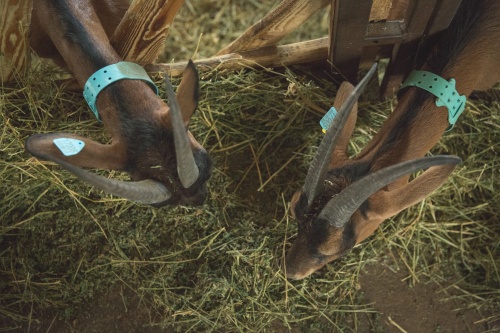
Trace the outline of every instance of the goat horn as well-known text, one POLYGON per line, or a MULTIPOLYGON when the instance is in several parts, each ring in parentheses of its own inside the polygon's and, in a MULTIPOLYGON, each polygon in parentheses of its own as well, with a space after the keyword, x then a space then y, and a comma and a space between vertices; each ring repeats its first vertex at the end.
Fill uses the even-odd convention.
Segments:
POLYGON ((191 149, 190 143, 181 114, 180 108, 177 101, 172 85, 166 74, 165 78, 166 88, 169 102, 175 149, 177 161, 177 169, 180 181, 184 188, 188 188, 195 183, 199 175, 199 170, 195 162, 194 156, 191 149))
POLYGON ((353 106, 366 87, 369 81, 376 71, 377 63, 375 63, 368 72, 351 93, 344 103, 330 126, 321 142, 317 152, 309 169, 306 178, 302 191, 306 194, 308 202, 308 207, 310 207, 312 203, 322 190, 330 162, 331 154, 335 147, 338 140, 342 134, 342 130, 353 108, 353 106))
POLYGON ((140 203, 147 204, 154 204, 163 202, 167 200, 171 197, 170 191, 161 183, 150 179, 141 181, 121 181, 107 178, 87 171, 58 158, 44 154, 41 158, 53 161, 82 180, 107 193, 140 203))
POLYGON ((325 206, 318 216, 318 218, 325 219, 332 225, 338 228, 343 227, 350 219, 354 213, 369 197, 382 188, 387 185, 406 175, 410 174, 419 170, 435 166, 449 164, 456 165, 460 163, 461 159, 456 156, 448 156, 438 155, 440 156, 426 157, 404 162, 387 167, 374 173, 368 175, 355 182, 346 188, 339 194, 331 199, 325 206))

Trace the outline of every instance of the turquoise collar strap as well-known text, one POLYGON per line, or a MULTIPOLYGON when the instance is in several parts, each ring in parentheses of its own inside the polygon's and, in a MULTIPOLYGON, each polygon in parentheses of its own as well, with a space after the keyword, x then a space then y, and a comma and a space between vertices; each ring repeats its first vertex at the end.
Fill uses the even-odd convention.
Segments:
POLYGON ((466 98, 464 95, 459 95, 455 88, 455 80, 452 78, 448 81, 439 76, 427 71, 421 71, 413 70, 402 85, 400 91, 406 87, 415 86, 425 90, 431 93, 437 97, 435 102, 437 107, 446 106, 448 110, 448 114, 449 126, 446 131, 448 131, 452 129, 458 118, 465 108, 466 98))
POLYGON ((145 81, 157 95, 158 94, 158 90, 156 86, 141 66, 137 64, 129 62, 118 62, 118 63, 107 66, 95 72, 87 81, 84 87, 83 95, 89 106, 96 117, 100 121, 99 114, 97 110, 96 102, 98 94, 105 88, 115 82, 124 79, 135 79, 145 81))

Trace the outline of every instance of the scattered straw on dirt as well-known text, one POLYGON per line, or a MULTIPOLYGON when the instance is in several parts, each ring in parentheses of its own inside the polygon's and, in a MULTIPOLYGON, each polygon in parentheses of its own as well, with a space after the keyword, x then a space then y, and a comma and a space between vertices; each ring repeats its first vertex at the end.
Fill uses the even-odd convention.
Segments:
MULTIPOLYGON (((386 221, 377 233, 342 259, 331 264, 312 277, 301 281, 286 281, 280 268, 283 255, 296 232, 296 223, 288 215, 288 203, 294 191, 300 188, 309 164, 322 135, 318 123, 321 112, 332 104, 337 84, 321 73, 314 74, 300 68, 277 70, 241 71, 229 74, 213 72, 202 75, 201 102, 190 129, 213 157, 215 168, 206 205, 196 208, 181 207, 153 209, 108 196, 85 185, 52 163, 36 160, 24 151, 24 141, 31 134, 45 132, 73 132, 104 142, 108 140, 79 95, 63 92, 52 79, 58 74, 48 65, 38 65, 17 86, 1 88, 0 176, 0 316, 5 331, 47 331, 58 320, 68 327, 77 323, 81 309, 111 287, 119 285, 136 295, 146 315, 144 324, 179 331, 274 331, 341 332, 358 331, 361 316, 374 313, 373 304, 366 304, 360 291, 360 277, 366 265, 387 262, 390 268, 407 272, 404 279, 410 286, 430 280, 443 285, 442 295, 463 300, 467 308, 478 310, 480 323, 471 326, 484 328, 499 320, 500 296, 500 225, 497 215, 500 200, 498 178, 500 140, 498 91, 468 102, 464 115, 452 132, 446 134, 432 153, 456 154, 465 160, 440 190, 421 203, 386 221)), ((184 60, 194 53, 199 42, 198 55, 208 56, 230 41, 277 2, 238 2, 189 0, 176 20, 167 45, 166 60, 184 60)), ((358 122, 350 149, 357 153, 377 130, 390 112, 394 101, 380 102, 372 98, 373 92, 361 98, 358 122)), ((307 38, 302 31, 290 38, 307 38)), ((125 177, 114 172, 101 172, 116 177, 125 177)))

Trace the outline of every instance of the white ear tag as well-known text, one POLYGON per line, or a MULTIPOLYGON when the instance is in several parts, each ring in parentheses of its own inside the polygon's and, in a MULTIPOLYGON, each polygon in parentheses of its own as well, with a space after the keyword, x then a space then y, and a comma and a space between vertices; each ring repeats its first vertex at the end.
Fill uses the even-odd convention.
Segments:
POLYGON ((78 154, 83 148, 84 148, 85 144, 83 141, 75 139, 67 138, 58 138, 53 140, 53 142, 58 148, 65 156, 70 156, 78 154))

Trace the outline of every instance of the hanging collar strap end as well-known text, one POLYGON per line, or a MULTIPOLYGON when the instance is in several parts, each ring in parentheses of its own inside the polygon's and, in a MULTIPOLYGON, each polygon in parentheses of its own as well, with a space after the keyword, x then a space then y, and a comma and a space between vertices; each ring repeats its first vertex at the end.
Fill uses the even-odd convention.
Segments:
POLYGON ((421 71, 413 70, 402 85, 400 91, 406 87, 415 86, 425 90, 436 96, 436 107, 445 106, 448 110, 448 120, 450 125, 448 126, 447 131, 452 129, 458 118, 465 108, 466 98, 464 95, 459 95, 455 87, 456 81, 452 78, 448 81, 439 76, 427 71, 421 71))
POLYGON ((97 96, 104 88, 117 81, 124 79, 130 79, 141 80, 147 83, 154 92, 158 95, 158 89, 151 79, 149 77, 147 73, 140 65, 129 62, 118 62, 118 63, 107 66, 97 71, 92 75, 89 78, 85 84, 84 88, 83 95, 87 103, 94 114, 100 122, 100 119, 96 104, 97 96))

